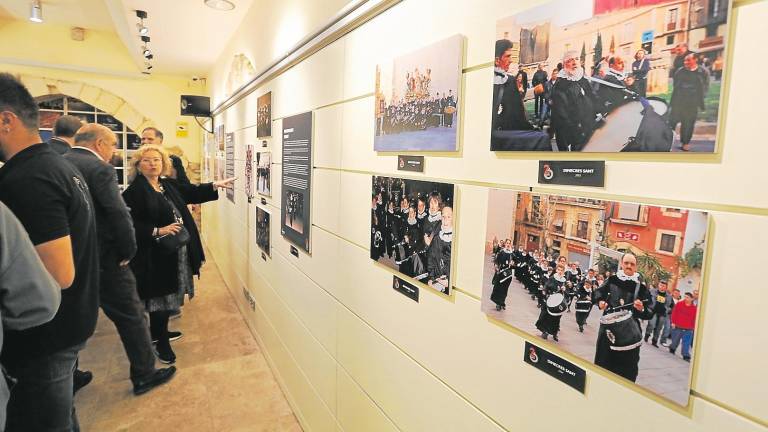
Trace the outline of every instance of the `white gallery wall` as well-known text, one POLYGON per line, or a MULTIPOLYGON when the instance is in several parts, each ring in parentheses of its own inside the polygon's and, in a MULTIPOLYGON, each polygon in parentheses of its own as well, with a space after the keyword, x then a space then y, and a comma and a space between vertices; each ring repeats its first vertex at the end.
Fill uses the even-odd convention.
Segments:
MULTIPOLYGON (((236 136, 236 204, 224 198, 203 207, 204 238, 224 278, 266 354, 303 427, 309 431, 544 431, 561 429, 604 431, 764 431, 768 422, 768 314, 764 313, 767 285, 764 248, 768 243, 768 147, 761 131, 766 118, 762 102, 768 99, 768 61, 760 44, 768 14, 768 2, 738 2, 733 9, 724 134, 716 155, 607 155, 605 188, 548 188, 590 196, 703 209, 712 214, 711 251, 699 325, 690 410, 677 410, 637 386, 631 386, 548 343, 542 345, 587 369, 587 394, 583 395, 522 362, 524 341, 543 342, 486 317, 480 308, 489 186, 541 191, 536 185, 538 160, 554 155, 492 153, 489 149, 494 32, 496 20, 541 3, 531 1, 405 0, 266 84, 215 118, 236 136), (426 155, 426 172, 412 176, 457 184, 454 293, 448 298, 422 287, 419 304, 393 291, 391 270, 369 259, 371 174, 396 174, 396 155, 373 152, 374 72, 377 61, 411 51, 458 33, 466 36, 463 84, 460 151, 426 155), (311 254, 290 255, 290 244, 280 234, 281 118, 307 111, 314 111, 311 254), (255 240, 255 217, 259 196, 248 204, 243 181, 246 143, 262 149, 256 134, 256 98, 272 90, 273 137, 266 140, 273 154, 272 196, 263 207, 271 213, 271 256, 264 261, 255 240), (243 287, 256 303, 253 311, 243 293, 243 287)), ((268 2, 253 8, 212 74, 213 101, 219 101, 234 54, 271 49, 288 30, 276 27, 260 32, 248 22, 303 11, 291 3, 268 2)), ((328 1, 327 10, 307 9, 296 41, 334 15, 342 5, 328 1)), ((568 154, 559 159, 594 159, 594 155, 568 154)), ((256 71, 262 69, 270 55, 255 60, 256 71)))

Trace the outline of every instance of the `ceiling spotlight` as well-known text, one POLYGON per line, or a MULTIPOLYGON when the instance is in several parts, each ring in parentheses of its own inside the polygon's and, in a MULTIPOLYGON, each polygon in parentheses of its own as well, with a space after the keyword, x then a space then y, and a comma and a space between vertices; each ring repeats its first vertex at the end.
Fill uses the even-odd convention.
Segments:
POLYGON ((136 10, 136 16, 141 19, 146 19, 148 16, 147 12, 142 10, 136 10))
POLYGON ((151 50, 145 47, 143 47, 143 49, 142 53, 145 58, 149 58, 152 54, 151 50))
POLYGON ((151 40, 149 36, 142 36, 140 37, 143 42, 146 43, 150 42, 151 40))
POLYGON ((31 4, 29 20, 36 23, 43 23, 43 16, 41 2, 40 0, 33 0, 31 4))
POLYGON ((225 11, 229 11, 234 9, 236 5, 232 2, 227 0, 204 0, 205 5, 216 10, 225 11))
POLYGON ((153 54, 150 53, 149 55, 145 55, 145 58, 148 60, 152 60, 154 58, 153 54))
POLYGON ((139 35, 144 36, 148 35, 149 29, 142 23, 137 23, 137 27, 139 35))

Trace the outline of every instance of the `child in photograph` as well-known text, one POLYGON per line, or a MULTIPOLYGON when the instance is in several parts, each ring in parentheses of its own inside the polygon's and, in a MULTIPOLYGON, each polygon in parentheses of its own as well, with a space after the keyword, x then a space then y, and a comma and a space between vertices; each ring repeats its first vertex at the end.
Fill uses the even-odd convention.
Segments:
POLYGON ((508 293, 508 289, 511 282, 514 267, 512 243, 511 239, 506 239, 503 244, 503 248, 498 251, 495 260, 495 273, 492 281, 493 285, 493 289, 490 298, 496 305, 496 310, 500 311, 507 308, 505 301, 508 293))
POLYGON ((453 232, 452 216, 453 214, 451 206, 445 206, 442 210, 441 226, 438 232, 431 236, 424 236, 428 249, 428 285, 445 293, 449 292, 449 281, 451 261, 451 252, 453 232))
MULTIPOLYGON (((534 326, 542 332, 541 337, 546 340, 551 333, 555 341, 559 341, 558 337, 558 333, 560 329, 561 312, 557 315, 553 315, 545 305, 541 309, 538 320, 534 326)), ((544 287, 544 293, 547 298, 555 294, 563 294, 567 280, 564 273, 565 268, 562 264, 558 264, 555 272, 547 281, 544 287)))

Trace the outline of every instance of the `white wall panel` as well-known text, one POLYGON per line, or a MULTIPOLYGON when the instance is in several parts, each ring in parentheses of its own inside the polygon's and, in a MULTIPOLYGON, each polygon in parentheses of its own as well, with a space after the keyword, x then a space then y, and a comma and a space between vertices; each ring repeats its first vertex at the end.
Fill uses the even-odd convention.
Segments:
MULTIPOLYGON (((500 0, 434 2, 404 1, 255 91, 216 119, 237 133, 236 175, 241 176, 246 142, 261 150, 255 127, 257 96, 273 90, 273 138, 268 140, 273 159, 272 198, 267 199, 271 217, 272 258, 262 261, 252 221, 257 203, 245 204, 242 181, 238 183, 236 206, 224 198, 203 208, 206 240, 236 298, 242 298, 239 280, 245 280, 257 299, 257 313, 245 313, 305 422, 314 430, 510 430, 543 431, 568 428, 599 430, 754 431, 762 427, 748 418, 768 422, 768 409, 763 396, 768 383, 763 372, 768 344, 765 315, 758 311, 764 288, 754 274, 761 268, 762 245, 768 243, 768 217, 734 213, 742 210, 731 206, 768 207, 768 195, 760 188, 768 182, 768 171, 762 168, 768 149, 758 141, 761 111, 752 102, 768 99, 768 83, 760 73, 766 60, 753 54, 768 10, 766 1, 738 6, 728 102, 721 153, 685 163, 675 155, 569 155, 493 153, 488 150, 492 69, 488 66, 463 74, 461 147, 459 153, 427 153, 425 174, 397 173, 395 154, 373 152, 373 92, 375 63, 459 33, 466 37, 465 67, 491 62, 496 20, 543 2, 538 1, 512 2, 500 0), (480 310, 488 187, 496 185, 522 189, 536 186, 537 159, 568 157, 579 160, 607 158, 605 189, 562 187, 563 192, 634 197, 652 203, 662 200, 708 203, 724 211, 713 212, 712 253, 696 358, 697 371, 692 389, 717 403, 694 397, 690 417, 663 406, 648 395, 625 386, 582 361, 573 359, 588 368, 587 395, 573 391, 522 362, 524 338, 504 325, 488 319, 480 310), (369 260, 370 222, 370 181, 372 173, 458 183, 454 283, 461 291, 448 298, 423 287, 419 304, 391 290, 392 271, 369 260), (281 117, 314 110, 314 128, 311 254, 289 255, 290 244, 280 235, 281 117)), ((240 46, 248 39, 239 35, 227 50, 240 46)), ((226 77, 219 66, 214 76, 226 77)))

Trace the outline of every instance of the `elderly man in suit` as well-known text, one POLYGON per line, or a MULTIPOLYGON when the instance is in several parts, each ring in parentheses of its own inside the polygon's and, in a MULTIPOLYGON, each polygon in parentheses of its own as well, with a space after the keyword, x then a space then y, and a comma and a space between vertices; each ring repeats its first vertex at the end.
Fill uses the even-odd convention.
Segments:
POLYGON ((117 140, 115 134, 106 127, 96 124, 85 124, 75 135, 73 149, 64 156, 82 173, 92 194, 98 235, 101 277, 100 292, 100 306, 116 326, 130 362, 130 374, 135 395, 142 394, 170 380, 175 372, 175 367, 156 369, 154 353, 142 303, 139 299, 134 276, 128 264, 137 248, 133 225, 128 209, 120 194, 114 168, 107 162, 113 153, 117 140))

